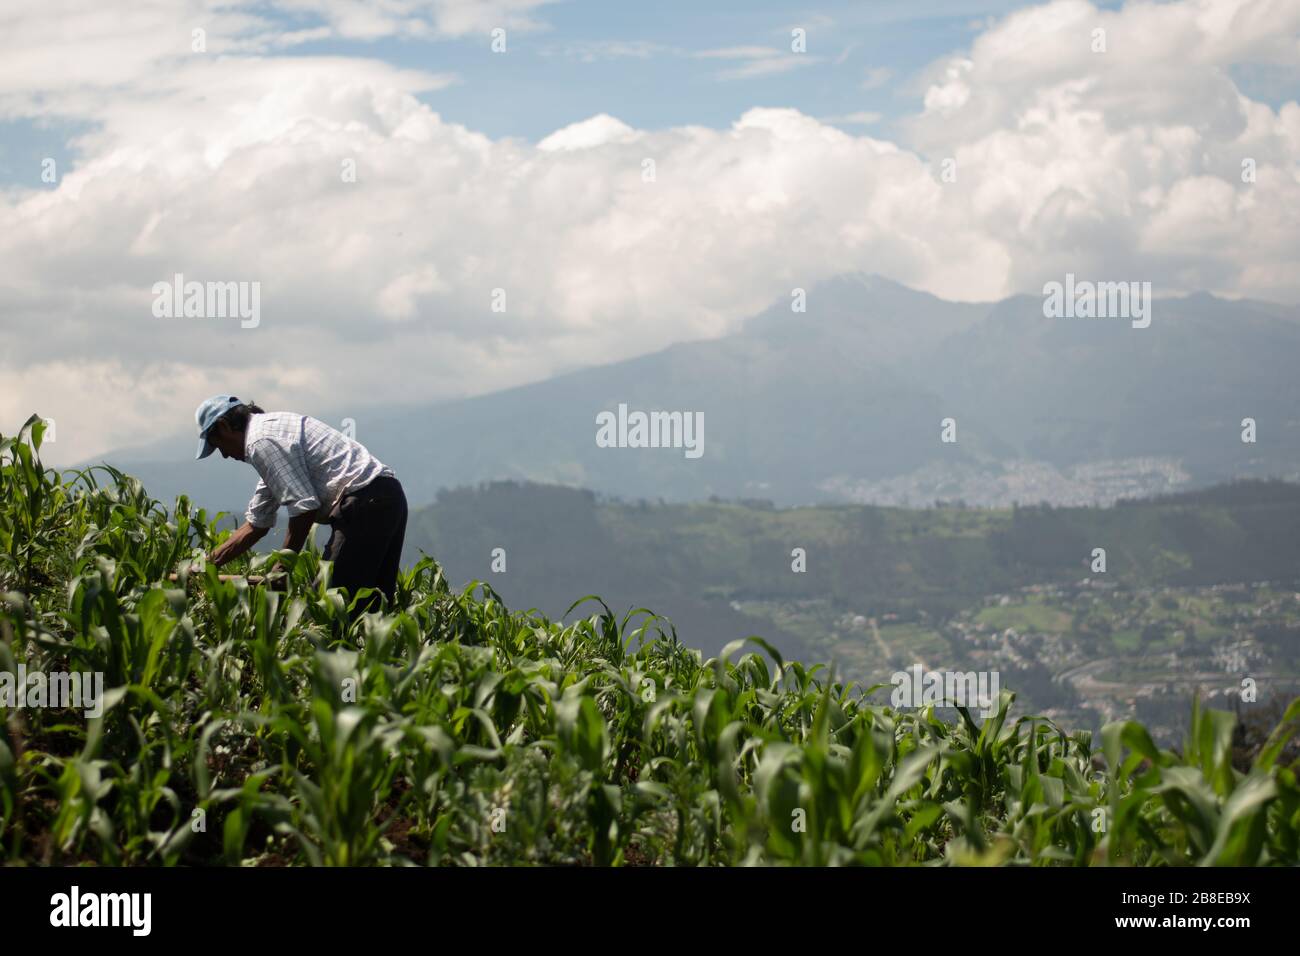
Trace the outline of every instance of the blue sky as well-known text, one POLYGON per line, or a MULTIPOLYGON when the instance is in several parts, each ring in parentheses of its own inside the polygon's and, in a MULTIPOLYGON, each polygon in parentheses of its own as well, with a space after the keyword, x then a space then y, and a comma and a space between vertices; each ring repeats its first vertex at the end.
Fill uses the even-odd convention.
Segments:
MULTIPOLYGON (((534 143, 561 127, 605 112, 640 130, 693 124, 725 129, 751 106, 791 107, 853 131, 893 139, 897 119, 917 111, 922 91, 915 82, 918 71, 948 55, 961 52, 988 23, 1026 5, 1012 0, 863 0, 802 6, 773 0, 662 0, 653 4, 596 0, 562 0, 535 9, 540 28, 508 31, 508 56, 494 54, 484 33, 412 39, 393 36, 372 40, 330 38, 289 48, 280 55, 374 58, 396 66, 456 75, 454 85, 419 97, 446 119, 493 137, 519 137, 534 143), (807 30, 807 65, 772 74, 727 78, 748 59, 699 55, 736 48, 767 47, 785 54, 796 25, 807 30)), ((0 118, 0 185, 40 186, 40 160, 52 156, 63 169, 76 157, 70 141, 93 123, 0 118)), ((1247 96, 1276 108, 1300 92, 1296 70, 1269 64, 1233 64, 1230 75, 1247 96)), ((312 20, 268 7, 260 13, 286 31, 307 27, 312 20)), ((1094 7, 1121 9, 1121 0, 1097 0, 1094 7)))
MULTIPOLYGON (((918 3, 839 3, 823 5, 802 15, 784 3, 727 0, 705 4, 672 0, 660 3, 563 3, 540 10, 554 29, 514 36, 508 61, 489 52, 478 37, 425 45, 385 41, 374 52, 399 64, 458 72, 465 82, 426 99, 447 117, 494 136, 513 135, 535 140, 564 125, 604 111, 639 129, 691 124, 726 127, 751 106, 792 106, 812 115, 841 115, 867 111, 890 117, 915 107, 915 98, 900 91, 899 82, 934 59, 969 43, 975 3, 932 4, 933 15, 917 17, 918 3), (822 59, 786 72, 738 79, 719 78, 735 61, 689 54, 740 47, 769 47, 788 54, 793 26, 807 29, 807 57, 822 59), (600 44, 642 44, 645 56, 600 54, 600 44), (867 88, 873 70, 890 71, 867 88)), ((984 5, 985 9, 1011 9, 1012 3, 984 5)), ((348 53, 364 53, 356 44, 348 53)))
MULTIPOLYGON (((495 138, 513 136, 535 142, 565 125, 605 112, 640 130, 693 124, 725 129, 751 106, 793 107, 822 119, 879 113, 878 122, 847 125, 856 131, 889 137, 896 117, 917 111, 921 90, 910 85, 917 71, 940 58, 965 48, 984 23, 1025 5, 1005 0, 827 2, 808 7, 771 0, 661 0, 653 4, 608 0, 564 0, 536 8, 533 16, 543 28, 507 31, 508 55, 493 54, 485 33, 413 39, 389 36, 372 41, 334 38, 292 46, 281 55, 375 58, 395 66, 457 75, 455 85, 420 97, 446 119, 495 138), (794 26, 807 30, 807 65, 767 75, 725 78, 751 58, 696 55, 744 47, 768 47, 786 55, 794 26)), ((40 186, 40 160, 52 156, 63 168, 75 155, 68 141, 93 124, 24 118, 0 121, 0 184, 40 186)), ((287 31, 307 27, 312 20, 266 7, 261 14, 287 31)), ((1275 75, 1256 83, 1273 98, 1282 96, 1275 75)), ((1097 7, 1118 8, 1117 0, 1102 0, 1097 7)))

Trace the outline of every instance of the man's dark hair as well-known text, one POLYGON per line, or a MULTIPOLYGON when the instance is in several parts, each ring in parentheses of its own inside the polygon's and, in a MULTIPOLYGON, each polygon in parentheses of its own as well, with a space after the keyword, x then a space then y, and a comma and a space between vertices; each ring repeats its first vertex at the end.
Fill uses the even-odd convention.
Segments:
POLYGON ((251 402, 237 405, 228 410, 219 420, 226 423, 233 431, 240 432, 246 431, 249 418, 254 414, 265 414, 264 409, 251 402))

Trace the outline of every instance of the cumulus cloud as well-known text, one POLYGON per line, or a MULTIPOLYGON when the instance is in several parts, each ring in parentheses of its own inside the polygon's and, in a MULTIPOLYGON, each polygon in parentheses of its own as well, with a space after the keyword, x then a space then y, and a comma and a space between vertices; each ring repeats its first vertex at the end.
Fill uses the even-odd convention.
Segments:
MULTIPOLYGON (((422 400, 475 394, 728 331, 790 290, 848 270, 869 270, 952 299, 986 299, 1030 290, 1065 272, 1151 280, 1162 294, 1201 288, 1295 301, 1300 104, 1272 108, 1243 96, 1228 74, 1234 63, 1280 62, 1295 51, 1300 16, 1294 3, 1185 0, 1102 11, 1080 0, 1061 0, 1006 16, 922 75, 920 106, 897 142, 849 133, 790 108, 750 108, 724 129, 688 126, 643 131, 605 113, 580 120, 532 144, 450 123, 423 100, 458 78, 355 57, 283 56, 260 5, 103 2, 104 17, 71 6, 63 33, 49 29, 53 16, 0 15, 0 57, 22 66, 0 73, 0 116, 69 118, 89 126, 75 141, 77 161, 56 186, 0 193, 0 423, 15 423, 35 408, 60 422, 54 455, 67 461, 149 438, 164 413, 182 423, 199 397, 226 389, 301 408, 422 400), (263 319, 255 330, 224 319, 159 320, 151 314, 151 285, 179 273, 194 281, 260 281, 263 319), (195 58, 188 49, 197 10, 223 52, 195 58), (49 69, 40 55, 66 47, 77 63, 49 69), (1091 51, 1095 28, 1106 30, 1106 53, 1091 51), (1242 182, 1242 159, 1255 161, 1256 182, 1242 182), (940 175, 950 157, 957 181, 940 175)), ((492 17, 529 23, 539 4, 390 3, 370 21, 358 5, 299 2, 300 27, 363 37, 418 17, 443 34, 482 29, 492 17)), ((762 62, 776 51, 736 48, 711 58, 730 63, 762 62)))
POLYGON ((1191 0, 1171 4, 1133 3, 1119 10, 1101 10, 1082 0, 1060 0, 1011 14, 978 36, 970 50, 932 65, 921 113, 902 125, 909 144, 928 155, 955 159, 958 188, 950 191, 1008 255, 1007 288, 1031 290, 1067 270, 1145 279, 1170 292, 1206 288, 1295 301, 1300 290, 1292 268, 1300 194, 1295 158, 1300 141, 1300 105, 1290 102, 1275 111, 1242 95, 1228 71, 1234 63, 1293 63, 1300 49, 1300 5, 1291 0, 1191 0), (1256 181, 1242 181, 1247 162, 1256 181))
POLYGON ((538 149, 544 152, 552 152, 562 150, 587 149, 618 142, 625 142, 636 138, 636 131, 617 119, 606 114, 600 114, 587 120, 567 126, 544 138, 538 144, 538 149))

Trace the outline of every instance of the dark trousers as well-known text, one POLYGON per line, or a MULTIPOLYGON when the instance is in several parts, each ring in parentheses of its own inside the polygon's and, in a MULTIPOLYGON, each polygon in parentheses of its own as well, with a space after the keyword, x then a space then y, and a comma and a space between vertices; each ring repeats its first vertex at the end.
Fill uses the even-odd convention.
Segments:
MULTIPOLYGON (((332 531, 323 557, 334 562, 330 586, 346 589, 351 596, 364 587, 379 589, 393 604, 408 514, 407 503, 401 484, 395 477, 382 476, 363 488, 345 494, 330 513, 332 531)), ((365 607, 357 606, 361 610, 377 610, 377 601, 372 599, 365 607)))

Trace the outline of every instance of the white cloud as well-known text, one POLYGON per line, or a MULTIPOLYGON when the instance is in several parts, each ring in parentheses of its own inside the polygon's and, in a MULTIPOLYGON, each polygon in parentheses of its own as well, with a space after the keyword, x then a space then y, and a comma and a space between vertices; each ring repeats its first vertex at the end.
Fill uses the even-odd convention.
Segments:
POLYGON ((718 72, 715 77, 722 80, 740 80, 783 73, 824 61, 824 57, 764 46, 736 46, 699 51, 694 54, 697 58, 704 58, 745 61, 741 65, 718 72))
POLYGON ((721 71, 717 75, 720 80, 738 80, 784 73, 819 62, 821 58, 808 55, 792 53, 750 60, 740 67, 721 71))
POLYGON ((418 316, 417 306, 421 297, 450 291, 449 287, 439 276, 435 266, 425 266, 414 271, 397 276, 379 291, 377 299, 378 310, 384 317, 397 321, 406 321, 418 316))
POLYGON ((89 91, 111 92, 117 100, 128 94, 147 95, 153 81, 179 67, 224 56, 268 53, 307 42, 335 38, 370 40, 393 36, 437 39, 483 32, 485 44, 493 28, 524 31, 547 29, 532 13, 557 0, 345 0, 97 0, 44 0, 38 13, 18 3, 0 8, 0 53, 6 68, 0 72, 0 118, 37 112, 44 116, 93 116, 95 102, 89 91), (201 32, 202 52, 195 52, 196 30, 201 32), (283 17, 289 17, 293 27, 285 30, 283 17))
POLYGON ((979 36, 969 51, 933 64, 922 113, 903 125, 909 144, 936 158, 953 157, 959 173, 952 199, 965 203, 1009 256, 1008 287, 1028 290, 1065 271, 1135 272, 1170 291, 1201 287, 1295 301, 1300 285, 1288 263, 1293 256, 1300 191, 1295 159, 1300 108, 1293 101, 1277 111, 1243 97, 1226 69, 1235 62, 1283 63, 1300 48, 1300 3, 1269 0, 1193 0, 1164 4, 1135 3, 1116 11, 1099 9, 1082 0, 1058 0, 1011 14, 979 36), (1257 183, 1242 183, 1241 164, 1249 156, 1259 168, 1257 183), (1105 30, 1105 52, 1093 52, 1096 29, 1105 30))
MULTIPOLYGON (((1300 230, 1300 103, 1274 109, 1243 97, 1227 74, 1233 63, 1281 61, 1300 33, 1296 4, 1197 0, 1108 11, 1065 0, 1005 17, 926 73, 924 105, 898 144, 828 125, 868 122, 862 111, 821 121, 792 109, 752 108, 728 128, 637 129, 604 113, 573 123, 533 145, 451 124, 417 98, 456 78, 352 57, 275 56, 277 33, 246 4, 206 11, 211 37, 228 46, 212 56, 187 53, 195 3, 107 6, 104 17, 69 5, 61 33, 50 18, 0 15, 0 57, 22 68, 0 72, 0 116, 64 116, 91 125, 76 141, 77 161, 56 188, 0 192, 0 429, 11 429, 35 409, 60 422, 53 455, 67 462, 183 424, 199 397, 224 390, 301 408, 460 396, 536 380, 573 365, 617 360, 678 341, 721 334, 789 290, 847 270, 870 270, 950 298, 985 299, 1035 288, 1066 271, 1152 280, 1161 295, 1198 288, 1293 301, 1300 297, 1293 259, 1300 230), (150 285, 179 271, 194 280, 261 281, 263 322, 254 330, 227 320, 156 320, 150 313, 150 285), (1090 30, 1105 27, 1109 53, 1090 53, 1090 30), (1241 183, 1241 158, 1256 159, 1258 183, 1241 183), (957 182, 942 182, 938 165, 956 159, 957 182), (47 60, 65 46, 73 61, 60 71, 47 60), (505 290, 506 312, 492 311, 494 289, 505 290), (644 159, 655 159, 656 181, 642 181, 644 159), (356 183, 340 175, 344 160, 356 161, 356 183)), ((482 27, 474 13, 423 2, 380 5, 392 22, 419 15, 442 31, 482 27)), ((294 29, 366 30, 345 5, 315 5, 294 29)), ((707 57, 741 65, 806 57, 761 47, 707 57)), ((537 4, 514 4, 498 9, 524 18, 537 4)))
POLYGON ((544 152, 551 152, 567 150, 588 149, 612 143, 629 141, 637 136, 633 129, 615 118, 605 114, 600 114, 587 120, 579 122, 563 128, 543 139, 538 144, 538 149, 544 152))

